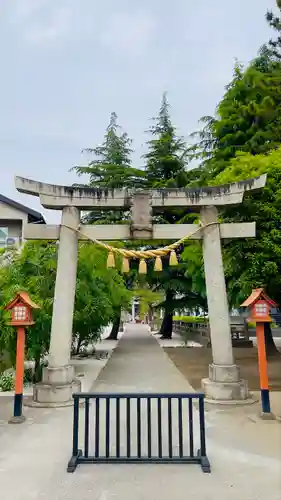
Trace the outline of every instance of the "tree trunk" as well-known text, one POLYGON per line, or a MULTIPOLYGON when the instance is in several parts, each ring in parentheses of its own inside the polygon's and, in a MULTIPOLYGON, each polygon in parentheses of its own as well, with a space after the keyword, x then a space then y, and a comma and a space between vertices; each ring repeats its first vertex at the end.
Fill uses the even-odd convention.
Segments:
POLYGON ((34 361, 35 361, 34 368, 33 383, 35 384, 41 382, 42 378, 42 373, 41 360, 41 356, 39 352, 38 354, 36 354, 34 361))
POLYGON ((76 348, 75 353, 75 355, 77 355, 81 352, 80 351, 82 344, 82 336, 80 337, 79 335, 76 348))
POLYGON ((114 320, 113 321, 112 329, 109 336, 108 335, 107 340, 117 340, 120 326, 121 318, 121 307, 120 309, 120 313, 119 310, 114 320))
POLYGON ((169 290, 167 290, 166 295, 165 307, 164 316, 160 329, 159 334, 160 334, 162 339, 170 339, 172 338, 173 318, 173 312, 170 308, 170 304, 173 298, 173 293, 169 290))
POLYGON ((276 346, 273 338, 272 331, 270 323, 265 323, 264 328, 265 335, 265 339, 266 353, 268 357, 271 356, 279 355, 281 354, 279 350, 278 350, 276 346))
POLYGON ((173 317, 173 313, 165 310, 164 316, 160 329, 159 334, 161 335, 161 339, 171 339, 172 337, 173 317))

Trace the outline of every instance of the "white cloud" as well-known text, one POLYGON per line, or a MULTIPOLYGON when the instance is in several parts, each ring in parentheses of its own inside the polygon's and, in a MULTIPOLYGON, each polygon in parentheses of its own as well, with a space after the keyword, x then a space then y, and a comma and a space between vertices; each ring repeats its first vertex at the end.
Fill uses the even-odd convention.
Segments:
POLYGON ((20 21, 39 11, 43 6, 43 8, 47 6, 49 1, 45 0, 15 0, 12 6, 10 6, 12 15, 17 19, 20 21))
POLYGON ((157 25, 151 13, 147 11, 139 9, 137 9, 133 12, 127 12, 117 13, 111 17, 100 35, 100 42, 103 46, 108 48, 113 51, 125 53, 132 56, 138 56, 143 54, 148 48, 150 43, 154 36, 157 29, 157 25))
POLYGON ((58 9, 53 13, 46 22, 42 23, 34 24, 32 28, 28 31, 26 31, 25 36, 26 40, 33 42, 46 43, 58 40, 65 37, 69 33, 72 22, 72 14, 71 10, 66 7, 62 7, 58 9))
POLYGON ((18 34, 20 33, 23 39, 33 44, 48 44, 64 38, 71 30, 74 19, 73 10, 69 2, 62 0, 58 0, 51 4, 49 0, 15 0, 9 6, 9 19, 16 29, 18 34))

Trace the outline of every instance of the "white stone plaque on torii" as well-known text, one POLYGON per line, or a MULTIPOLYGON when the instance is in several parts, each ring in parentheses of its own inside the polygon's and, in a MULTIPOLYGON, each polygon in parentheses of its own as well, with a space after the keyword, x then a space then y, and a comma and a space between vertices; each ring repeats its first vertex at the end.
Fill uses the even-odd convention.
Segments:
POLYGON ((207 398, 211 401, 239 402, 247 402, 249 396, 246 382, 240 379, 239 370, 234 363, 229 316, 221 247, 221 239, 244 238, 255 237, 255 223, 242 223, 218 224, 218 208, 242 203, 245 192, 262 189, 266 182, 266 174, 256 178, 227 185, 189 189, 155 189, 147 191, 135 190, 116 190, 61 186, 43 183, 19 177, 15 179, 16 188, 23 193, 38 196, 43 207, 62 211, 61 225, 45 225, 27 224, 24 228, 24 238, 32 240, 59 240, 59 247, 48 367, 44 371, 42 382, 34 388, 34 403, 42 406, 71 404, 73 391, 78 389, 70 359, 73 315, 76 283, 78 240, 124 240, 133 239, 178 240, 190 233, 194 233, 199 226, 192 224, 152 224, 152 215, 168 208, 188 208, 200 213, 200 230, 190 238, 203 240, 203 251, 213 362, 209 368, 209 377, 201 382, 207 398), (131 223, 127 225, 82 225, 82 235, 79 231, 81 211, 131 209, 131 223))

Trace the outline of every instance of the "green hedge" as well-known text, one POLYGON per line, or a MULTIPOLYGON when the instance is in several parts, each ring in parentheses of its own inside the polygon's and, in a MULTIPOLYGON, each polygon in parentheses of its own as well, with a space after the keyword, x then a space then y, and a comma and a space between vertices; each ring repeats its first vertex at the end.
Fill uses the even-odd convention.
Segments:
MULTIPOLYGON (((256 323, 254 322, 248 322, 248 328, 253 329, 257 328, 256 327, 256 323)), ((271 324, 271 328, 277 328, 277 326, 275 322, 273 321, 271 324)))
POLYGON ((206 323, 208 322, 208 318, 193 316, 173 316, 173 321, 179 321, 187 323, 206 323))
MULTIPOLYGON (((173 321, 179 321, 187 323, 206 323, 208 322, 208 318, 193 316, 173 316, 173 321)), ((252 329, 256 328, 256 323, 252 322, 248 322, 248 328, 252 329)), ((277 326, 275 322, 272 322, 271 324, 271 328, 277 328, 277 326)))

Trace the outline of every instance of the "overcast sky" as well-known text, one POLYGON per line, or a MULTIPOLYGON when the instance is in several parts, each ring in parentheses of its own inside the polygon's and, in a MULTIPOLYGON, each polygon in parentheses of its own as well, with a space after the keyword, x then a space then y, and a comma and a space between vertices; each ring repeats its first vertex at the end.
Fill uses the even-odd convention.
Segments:
POLYGON ((120 123, 134 140, 136 166, 141 165, 140 159, 146 139, 144 131, 149 126, 149 118, 157 113, 163 91, 167 91, 172 108, 172 116, 180 134, 186 137, 197 128, 198 120, 202 115, 213 114, 226 85, 231 78, 235 57, 245 63, 255 56, 260 45, 269 39, 270 34, 264 16, 267 9, 275 6, 275 0, 138 0, 4 0, 0 0, 1 103, 0 112, 0 193, 12 198, 44 213, 49 221, 58 221, 58 214, 42 210, 38 199, 18 193, 14 187, 14 174, 52 183, 70 184, 76 180, 75 174, 69 172, 70 167, 83 161, 80 149, 97 145, 102 139, 111 111, 118 113, 120 123))

